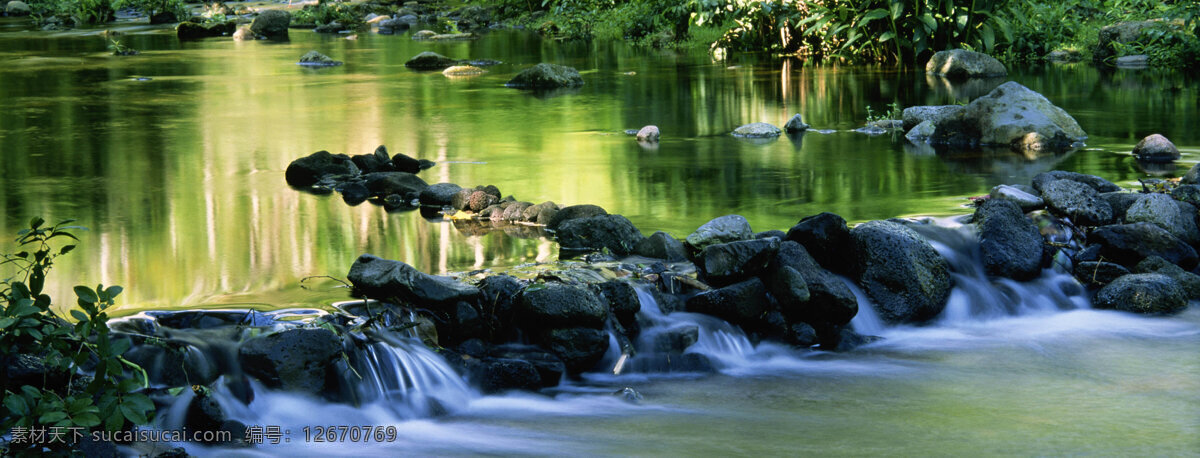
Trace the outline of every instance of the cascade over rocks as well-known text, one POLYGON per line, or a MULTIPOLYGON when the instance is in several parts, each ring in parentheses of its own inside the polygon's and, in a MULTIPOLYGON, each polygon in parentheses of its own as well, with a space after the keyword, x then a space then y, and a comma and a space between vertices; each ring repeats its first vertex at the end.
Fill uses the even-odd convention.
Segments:
POLYGON ((1024 280, 1034 279, 1040 272, 1043 248, 1043 240, 1036 225, 1024 215, 1020 207, 1011 201, 996 199, 990 199, 977 209, 974 218, 979 230, 980 246, 985 270, 988 275, 1024 280))
POLYGON ((891 221, 872 221, 857 226, 849 232, 853 242, 859 283, 877 307, 880 317, 887 323, 921 323, 934 318, 945 308, 953 283, 948 272, 948 264, 929 243, 908 227, 891 221))

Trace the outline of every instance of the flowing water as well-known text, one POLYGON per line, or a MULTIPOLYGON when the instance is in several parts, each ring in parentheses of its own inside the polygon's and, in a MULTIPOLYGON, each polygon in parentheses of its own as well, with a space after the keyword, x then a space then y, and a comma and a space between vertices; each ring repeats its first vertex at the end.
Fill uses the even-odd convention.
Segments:
MULTIPOLYGON (((501 31, 472 42, 428 43, 363 33, 354 41, 295 30, 289 43, 237 43, 224 39, 179 43, 167 29, 118 26, 140 57, 109 57, 98 31, 61 33, 27 32, 6 18, 0 25, 0 181, 1 233, 13 233, 34 216, 75 219, 89 228, 77 250, 57 261, 49 292, 63 304, 75 283, 125 285, 119 313, 182 308, 331 308, 346 292, 311 276, 344 276, 357 254, 368 252, 441 273, 555 260, 556 247, 544 240, 460 231, 450 224, 427 221, 415 212, 388 213, 371 204, 349 207, 336 196, 301 193, 285 186, 282 171, 291 160, 320 149, 356 155, 379 146, 440 163, 421 174, 429 183, 492 184, 522 200, 597 204, 630 218, 643 231, 665 230, 679 237, 716 215, 740 213, 758 230, 786 229, 802 216, 830 210, 854 222, 902 215, 965 215, 964 198, 1055 168, 1096 174, 1132 188, 1145 175, 1128 153, 1145 134, 1163 132, 1181 148, 1184 158, 1171 173, 1178 175, 1200 157, 1200 80, 1177 73, 1097 70, 1088 66, 1020 66, 1009 76, 1069 111, 1090 135, 1087 148, 1070 154, 1026 157, 1006 152, 937 154, 891 139, 847 132, 893 101, 905 106, 956 103, 985 93, 988 87, 952 86, 914 72, 874 67, 815 67, 770 57, 645 50, 614 43, 556 43, 522 32, 501 31), (575 66, 588 83, 577 91, 533 95, 502 86, 521 67, 544 61, 575 66), (488 74, 466 80, 409 71, 402 62, 426 49, 457 58, 502 60, 488 74), (781 125, 796 111, 819 130, 764 143, 736 140, 726 134, 738 125, 761 120, 781 125), (664 134, 657 148, 643 148, 620 131, 656 123, 664 134), (314 48, 347 64, 313 70, 294 65, 300 55, 314 48)), ((695 325, 697 342, 689 352, 707 355, 718 374, 668 372, 646 351, 619 376, 592 376, 549 397, 526 394, 482 396, 465 387, 434 354, 399 336, 373 347, 363 406, 354 408, 261 389, 244 409, 225 392, 221 401, 244 423, 289 427, 292 441, 238 454, 370 454, 841 455, 1194 455, 1200 452, 1200 313, 1195 305, 1179 317, 1151 318, 1091 310, 1076 283, 1051 269, 1029 284, 987 280, 978 269, 976 246, 960 231, 946 230, 933 241, 951 261, 958 286, 936 326, 883 327, 861 294, 855 329, 886 338, 850 354, 802 352, 768 344, 753 345, 729 324, 688 314, 662 314, 642 295, 647 336, 634 345, 653 347, 654 332, 695 325), (396 425, 396 440, 363 447, 303 441, 305 425, 396 425), (642 394, 639 404, 609 394, 628 385, 642 394)))

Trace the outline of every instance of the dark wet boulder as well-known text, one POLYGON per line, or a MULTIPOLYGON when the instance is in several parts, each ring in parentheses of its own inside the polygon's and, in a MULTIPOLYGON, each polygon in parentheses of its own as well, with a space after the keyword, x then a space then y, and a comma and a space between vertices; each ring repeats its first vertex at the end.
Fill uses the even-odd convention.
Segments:
POLYGON ((1045 202, 1041 197, 1022 189, 1008 185, 999 185, 991 189, 989 194, 989 198, 995 200, 1005 200, 1010 201, 1018 205, 1022 212, 1027 212, 1039 209, 1045 207, 1045 202))
POLYGON ((975 222, 979 231, 980 247, 985 271, 988 275, 1029 281, 1040 274, 1043 248, 1043 239, 1036 225, 1026 217, 1017 204, 1007 200, 989 199, 975 211, 975 222))
POLYGON ((1074 277, 1084 284, 1090 286, 1104 286, 1121 277, 1131 273, 1128 269, 1121 265, 1109 262, 1099 261, 1085 261, 1076 263, 1073 270, 1074 277))
POLYGON ((774 138, 779 136, 783 133, 781 129, 771 124, 763 122, 757 122, 737 127, 732 133, 732 136, 746 138, 774 138))
POLYGON ((386 148, 380 147, 372 154, 356 155, 351 158, 352 162, 364 173, 387 172, 395 170, 390 157, 387 154, 386 148))
POLYGON ((821 335, 819 348, 825 351, 844 352, 853 350, 857 348, 880 340, 880 337, 862 335, 854 331, 848 327, 839 327, 821 335))
POLYGON ((413 174, 402 172, 379 172, 363 175, 364 184, 373 196, 384 196, 395 195, 404 196, 415 193, 421 193, 429 186, 424 180, 413 174))
POLYGON ((358 205, 365 201, 371 196, 369 190, 364 184, 357 182, 351 182, 342 186, 339 190, 345 203, 352 205, 358 205))
POLYGON ((286 40, 288 37, 288 27, 292 18, 288 12, 280 10, 268 10, 260 13, 253 21, 250 26, 251 30, 255 35, 264 36, 269 39, 278 40, 286 40))
POLYGON ((1134 148, 1132 154, 1138 161, 1149 162, 1171 162, 1179 159, 1181 156, 1176 146, 1168 139, 1160 134, 1153 134, 1142 139, 1134 148))
MULTIPOLYGON (((394 170, 403 172, 416 174, 426 167, 423 166, 421 161, 401 153, 397 153, 391 157, 392 166, 394 170)), ((384 154, 388 153, 386 149, 382 144, 376 151, 377 155, 381 150, 384 154)))
POLYGON ((824 212, 819 214, 806 217, 802 219, 787 232, 787 239, 800 243, 811 256, 823 267, 842 274, 849 274, 852 266, 851 258, 845 254, 850 252, 851 246, 848 226, 841 216, 828 212, 824 212))
POLYGON ((224 411, 210 389, 204 387, 192 388, 193 396, 186 409, 183 426, 194 431, 219 431, 228 419, 224 411))
POLYGON ((1105 200, 1110 206, 1113 212, 1113 221, 1120 222, 1124 222, 1128 209, 1141 198, 1142 194, 1138 193, 1125 192, 1107 192, 1100 194, 1101 198, 1105 200))
POLYGON ((1186 297, 1190 300, 1196 300, 1200 299, 1200 276, 1193 273, 1186 271, 1178 266, 1156 256, 1148 257, 1137 264, 1133 270, 1137 273, 1155 273, 1165 275, 1176 281, 1183 289, 1186 297))
POLYGON ((299 65, 320 67, 331 66, 338 66, 343 64, 343 62, 335 60, 315 50, 302 55, 299 61, 299 65))
POLYGON ((785 338, 786 342, 798 348, 810 348, 819 343, 818 335, 815 329, 807 323, 800 322, 789 325, 785 338))
POLYGON ((739 215, 726 215, 711 220, 702 225, 695 231, 687 236, 686 241, 687 245, 698 251, 710 245, 750 239, 754 238, 754 233, 746 219, 739 215))
POLYGON ((237 25, 235 20, 207 25, 191 22, 181 22, 176 28, 176 33, 179 40, 192 40, 213 37, 218 37, 232 34, 236 31, 237 25))
POLYGON ((403 262, 383 259, 369 254, 363 254, 354 262, 347 277, 354 286, 354 290, 370 298, 386 300, 392 298, 425 306, 436 305, 452 306, 459 301, 473 302, 479 295, 479 289, 451 278, 426 274, 403 262))
POLYGON ((574 205, 561 208, 558 212, 554 214, 546 224, 548 230, 556 230, 564 222, 573 219, 585 218, 609 214, 604 209, 595 205, 584 204, 580 205, 574 205))
POLYGON ((936 52, 926 63, 926 73, 951 78, 1002 77, 1007 75, 1007 69, 997 59, 982 53, 960 49, 949 50, 936 52))
POLYGON ((781 230, 767 230, 769 231, 758 232, 754 235, 753 239, 762 239, 773 238, 777 239, 781 241, 787 239, 787 236, 785 232, 781 230))
POLYGON ((333 369, 342 352, 341 340, 331 331, 321 328, 295 328, 244 341, 238 351, 238 359, 243 371, 259 380, 268 387, 318 396, 327 390, 326 380, 334 377, 333 369))
POLYGON ((44 357, 28 354, 15 353, 0 355, 0 379, 0 388, 19 392, 21 386, 28 385, 39 387, 44 386, 52 390, 59 391, 65 390, 70 374, 58 367, 47 365, 44 357))
POLYGON ((642 241, 635 248, 635 253, 640 256, 658 259, 663 259, 669 262, 679 262, 687 260, 687 252, 682 242, 676 239, 671 235, 661 231, 658 231, 653 234, 642 241))
POLYGON ((566 371, 564 364, 560 358, 535 346, 522 346, 506 345, 493 349, 488 356, 495 358, 516 359, 530 363, 538 373, 540 388, 557 386, 566 371))
MULTIPOLYGON (((782 311, 790 320, 806 322, 812 324, 826 324, 837 326, 847 324, 857 314, 858 306, 857 299, 843 280, 819 265, 808 253, 802 245, 793 241, 782 242, 775 259, 767 266, 767 272, 781 272, 785 267, 793 269, 803 277, 810 296, 809 301, 796 304, 781 302, 782 311)), ((767 281, 777 281, 771 278, 767 281)))
POLYGON ((608 335, 605 331, 598 329, 578 327, 578 328, 553 329, 546 332, 541 339, 543 345, 562 361, 568 374, 578 374, 588 371, 597 365, 603 358, 609 343, 608 335))
POLYGON ((1160 227, 1186 243, 1193 245, 1200 243, 1200 232, 1196 225, 1196 209, 1189 204, 1178 202, 1168 195, 1160 193, 1142 194, 1139 198, 1128 210, 1125 217, 1127 223, 1147 222, 1160 227))
POLYGON ((525 329, 540 330, 555 328, 582 327, 601 329, 608 312, 606 305, 594 294, 586 288, 559 283, 530 284, 521 294, 517 306, 519 325, 525 329))
POLYGON ((577 70, 571 67, 545 63, 539 63, 533 67, 523 70, 511 79, 506 85, 510 87, 528 89, 547 89, 577 87, 583 86, 584 81, 577 70))
POLYGON ((308 156, 294 160, 290 163, 285 172, 285 179, 289 185, 300 187, 311 186, 327 175, 352 175, 357 174, 358 170, 349 157, 344 155, 334 155, 326 151, 318 151, 308 156))
POLYGON ((1076 225, 1091 226, 1098 226, 1110 223, 1113 218, 1113 210, 1106 200, 1102 199, 1097 191, 1089 186, 1072 180, 1060 179, 1049 183, 1043 186, 1042 197, 1053 212, 1071 219, 1076 225))
POLYGON ((774 258, 779 246, 779 240, 774 238, 746 240, 710 245, 704 248, 696 257, 695 262, 702 279, 708 284, 719 287, 729 285, 760 274, 770 261, 774 258))
POLYGON ((641 304, 634 287, 627 282, 618 280, 614 280, 597 284, 597 287, 607 303, 614 317, 616 317, 621 324, 627 326, 633 323, 636 317, 637 312, 640 311, 641 304))
POLYGON ((687 300, 686 305, 687 312, 701 313, 717 317, 739 326, 756 327, 760 325, 767 303, 766 288, 763 282, 757 277, 724 287, 703 292, 687 300))
POLYGON ((436 53, 427 51, 422 52, 406 61, 404 65, 409 68, 420 70, 439 70, 456 65, 458 61, 436 53))
POLYGON ((555 233, 555 237, 562 249, 571 250, 599 250, 606 249, 618 256, 626 256, 633 253, 634 249, 644 238, 640 231, 624 216, 612 214, 568 220, 559 225, 555 233))
POLYGON ((1088 244, 1097 244, 1101 246, 1100 255, 1107 259, 1128 267, 1134 266, 1142 260, 1151 256, 1158 256, 1187 270, 1195 268, 1198 261, 1197 253, 1193 248, 1156 225, 1144 222, 1140 223, 1112 225, 1100 227, 1090 233, 1087 238, 1088 244))
POLYGON ((535 366, 530 362, 518 359, 502 358, 486 358, 472 362, 467 367, 468 379, 478 386, 483 393, 491 394, 511 390, 537 390, 543 386, 543 382, 535 366))
POLYGON ((699 340, 699 327, 695 325, 686 325, 661 330, 653 339, 653 348, 656 353, 663 353, 680 354, 699 340))
POLYGON ((1111 309, 1142 314, 1165 315, 1178 313, 1187 307, 1187 300, 1184 291, 1176 281, 1166 275, 1152 273, 1148 274, 1131 274, 1119 278, 1103 288, 1095 295, 1094 306, 1099 309, 1111 309))
POLYGON ((427 187, 420 192, 419 199, 422 205, 431 206, 447 206, 452 205, 455 195, 463 190, 459 185, 452 183, 437 183, 427 187))
POLYGON ((913 230, 901 224, 888 221, 872 221, 856 226, 850 233, 853 244, 858 282, 875 304, 880 317, 887 323, 920 323, 933 319, 945 308, 953 283, 948 271, 948 264, 929 243, 913 230))
POLYGON ((514 277, 502 274, 488 276, 479 282, 477 286, 480 291, 480 305, 485 312, 499 320, 500 326, 505 327, 512 323, 513 316, 515 312, 515 301, 524 286, 521 281, 514 277))
POLYGON ((1088 186, 1101 193, 1122 191, 1122 189, 1117 185, 1100 177, 1072 172, 1058 170, 1040 173, 1034 176, 1032 183, 1033 188, 1039 193, 1043 192, 1045 186, 1052 182, 1060 180, 1068 180, 1077 182, 1088 186))
POLYGON ((779 270, 768 272, 763 278, 768 290, 778 303, 785 316, 796 316, 803 315, 800 311, 811 298, 811 294, 804 276, 792 267, 782 266, 779 270))

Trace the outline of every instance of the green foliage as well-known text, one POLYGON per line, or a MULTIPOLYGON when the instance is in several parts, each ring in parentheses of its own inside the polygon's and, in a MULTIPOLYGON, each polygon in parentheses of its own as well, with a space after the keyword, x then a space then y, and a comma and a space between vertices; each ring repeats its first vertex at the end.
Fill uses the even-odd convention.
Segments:
POLYGON ((190 13, 185 3, 181 0, 112 0, 112 7, 116 9, 132 8, 151 16, 165 12, 172 13, 177 19, 182 20, 190 16, 190 13))
POLYGON ((903 119, 903 107, 897 102, 893 102, 887 106, 889 111, 887 111, 876 115, 870 105, 866 106, 867 115, 866 120, 867 124, 870 124, 881 121, 903 119))
POLYGON ((349 29, 354 29, 364 24, 362 18, 366 12, 361 10, 359 5, 352 3, 340 1, 326 1, 321 3, 308 5, 298 11, 292 13, 292 23, 322 25, 337 22, 349 29))
MULTIPOLYGON (((0 388, 4 393, 0 429, 8 431, 14 428, 49 427, 119 430, 128 424, 145 424, 154 409, 152 401, 139 391, 147 386, 148 379, 143 369, 121 357, 132 346, 129 339, 112 337, 107 325, 108 317, 106 310, 114 305, 115 299, 122 291, 120 286, 75 287, 78 308, 68 312, 77 322, 72 324, 58 316, 51 306, 51 298, 43 292, 47 274, 57 258, 73 250, 75 245, 69 244, 56 249, 51 242, 55 240, 78 240, 72 231, 85 229, 70 225, 70 219, 48 227, 42 218, 33 218, 28 228, 19 231, 16 241, 23 251, 4 255, 0 265, 15 267, 14 275, 0 282, 0 298, 5 304, 0 318, 0 360, 11 363, 21 359, 32 359, 45 368, 42 380, 13 380, 11 376, 0 379, 0 388), (125 377, 126 369, 139 374, 138 378, 125 377), (90 376, 85 375, 84 366, 89 368, 90 376)), ((46 447, 69 447, 70 444, 12 444, 14 451, 32 453, 46 447), (22 451, 18 447, 33 447, 22 451)))
POLYGON ((119 40, 114 38, 110 40, 109 48, 113 55, 118 56, 130 56, 140 54, 137 50, 125 45, 119 40))

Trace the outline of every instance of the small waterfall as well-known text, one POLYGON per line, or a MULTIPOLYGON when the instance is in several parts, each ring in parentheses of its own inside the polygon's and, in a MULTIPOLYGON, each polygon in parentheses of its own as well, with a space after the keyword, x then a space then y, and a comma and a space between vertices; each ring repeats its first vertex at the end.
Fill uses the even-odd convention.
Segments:
POLYGON ((642 330, 635 345, 637 353, 627 364, 632 370, 640 372, 690 372, 744 365, 755 350, 753 345, 739 328, 719 319, 706 315, 684 312, 664 313, 646 284, 633 284, 641 306, 637 318, 642 324, 642 330))
POLYGON ((383 402, 404 418, 417 418, 433 416, 460 409, 477 395, 453 369, 449 367, 443 358, 412 337, 400 337, 390 333, 375 333, 378 342, 371 343, 364 349, 360 364, 362 381, 358 389, 364 400, 383 402))

